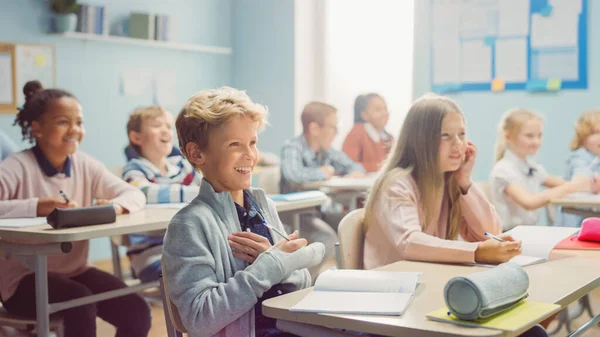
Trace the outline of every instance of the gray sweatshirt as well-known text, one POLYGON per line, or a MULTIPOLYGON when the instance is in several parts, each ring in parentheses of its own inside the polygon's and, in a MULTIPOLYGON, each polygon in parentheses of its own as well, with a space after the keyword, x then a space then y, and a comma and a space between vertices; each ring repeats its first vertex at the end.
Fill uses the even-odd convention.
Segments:
MULTIPOLYGON (((280 284, 287 292, 309 287, 311 282, 307 268, 320 262, 324 253, 324 245, 316 243, 302 248, 293 253, 286 253, 274 247, 259 255, 253 264, 249 265, 245 262, 234 257, 227 238, 232 233, 242 231, 234 203, 229 192, 216 192, 207 181, 203 180, 198 197, 174 216, 169 224, 164 241, 163 256, 163 272, 171 299, 178 309, 183 323, 191 337, 202 336, 240 337, 249 336, 253 337, 255 332, 254 306, 262 295, 274 285, 280 284)), ((266 198, 264 191, 257 189, 249 189, 261 209, 267 222, 280 230, 284 231, 273 202, 266 198)), ((274 238, 279 236, 272 232, 274 238)))

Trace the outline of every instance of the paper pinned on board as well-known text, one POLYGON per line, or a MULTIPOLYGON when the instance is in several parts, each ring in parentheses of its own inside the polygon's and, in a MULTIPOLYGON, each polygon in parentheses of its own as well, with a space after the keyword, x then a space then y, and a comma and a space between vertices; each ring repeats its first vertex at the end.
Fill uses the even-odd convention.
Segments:
POLYGON ((491 82, 492 56, 491 48, 484 41, 478 40, 471 41, 464 41, 462 46, 461 55, 461 78, 462 82, 467 83, 491 82))
POLYGON ((139 68, 129 68, 122 70, 121 75, 122 94, 126 96, 140 96, 144 94, 148 94, 152 92, 153 88, 152 83, 153 78, 153 74, 151 70, 147 69, 139 68))
POLYGON ((498 28, 497 35, 498 37, 513 36, 527 36, 529 33, 530 1, 516 0, 503 0, 498 2, 498 28))
POLYGON ((13 84, 12 71, 12 58, 10 54, 0 54, 0 104, 14 104, 13 99, 13 84))
POLYGON ((495 73, 497 77, 501 77, 507 82, 525 82, 527 79, 527 61, 528 57, 527 46, 527 42, 526 38, 517 38, 515 39, 500 39, 496 41, 495 48, 495 73))
POLYGON ((176 99, 177 87, 176 89, 177 81, 176 72, 168 70, 162 70, 157 72, 154 78, 154 92, 156 103, 161 106, 172 106, 177 104, 177 97, 176 99))

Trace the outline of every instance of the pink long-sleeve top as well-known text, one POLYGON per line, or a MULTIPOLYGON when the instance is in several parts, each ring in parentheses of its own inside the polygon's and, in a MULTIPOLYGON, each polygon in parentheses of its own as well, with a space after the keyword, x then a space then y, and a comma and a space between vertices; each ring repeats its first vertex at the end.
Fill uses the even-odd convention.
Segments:
POLYGON ((472 185, 466 194, 461 196, 460 204, 462 217, 459 234, 466 241, 445 240, 448 227, 448 197, 444 196, 439 206, 440 210, 438 219, 426 229, 423 223, 425 219, 420 203, 420 198, 416 183, 410 174, 397 179, 387 186, 382 187, 381 194, 374 204, 373 212, 367 214, 365 220, 368 225, 365 236, 363 264, 366 269, 370 269, 385 265, 402 260, 413 260, 435 262, 458 263, 474 263, 474 254, 479 242, 485 240, 484 233, 501 234, 501 225, 494 208, 485 198, 482 192, 472 185))
MULTIPOLYGON (((68 197, 83 207, 92 205, 94 199, 108 199, 132 213, 142 209, 145 203, 145 198, 142 192, 118 178, 107 170, 101 162, 82 152, 77 152, 69 157, 62 172, 53 168, 37 147, 13 154, 0 163, 0 218, 36 217, 38 199, 51 196, 58 196, 61 189, 68 197)), ((88 269, 89 240, 74 242, 71 252, 67 254, 49 255, 47 259, 48 271, 68 277, 72 277, 82 273, 88 269)), ((15 258, 4 259, 4 252, 0 251, 0 295, 4 301, 8 300, 14 293, 21 279, 33 272, 15 258)))

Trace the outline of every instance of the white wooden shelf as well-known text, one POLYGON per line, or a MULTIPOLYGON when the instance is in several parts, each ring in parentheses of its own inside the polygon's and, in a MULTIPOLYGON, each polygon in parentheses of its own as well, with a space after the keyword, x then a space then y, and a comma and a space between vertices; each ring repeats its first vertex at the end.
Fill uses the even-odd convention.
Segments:
POLYGON ((75 32, 68 32, 66 33, 62 33, 50 34, 52 35, 65 38, 74 39, 105 42, 144 46, 149 47, 168 49, 181 50, 210 53, 229 55, 233 53, 231 48, 214 46, 201 45, 177 43, 164 41, 149 40, 119 36, 105 35, 75 32))

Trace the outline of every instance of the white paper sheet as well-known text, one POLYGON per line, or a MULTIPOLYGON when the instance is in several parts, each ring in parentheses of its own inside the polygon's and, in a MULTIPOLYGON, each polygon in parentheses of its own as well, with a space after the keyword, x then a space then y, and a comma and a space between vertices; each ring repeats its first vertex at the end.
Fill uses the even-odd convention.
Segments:
POLYGON ((23 228, 37 226, 47 224, 46 217, 38 217, 34 218, 12 218, 0 219, 0 228, 23 228))
POLYGON ((0 54, 0 104, 13 104, 13 91, 12 66, 12 58, 10 54, 0 54))
POLYGON ((181 209, 189 204, 187 203, 163 203, 159 204, 146 204, 145 208, 148 209, 181 209))
POLYGON ((128 96, 138 96, 147 94, 151 93, 153 88, 152 85, 153 74, 151 70, 147 69, 139 68, 128 68, 121 71, 122 91, 123 95, 128 96))
POLYGON ((171 106, 177 104, 176 94, 177 92, 177 82, 176 73, 173 71, 157 71, 154 81, 155 89, 155 97, 158 105, 165 106, 171 106))
POLYGON ((506 82, 525 82, 527 79, 527 42, 525 38, 520 38, 518 39, 507 39, 497 40, 495 46, 495 76, 502 79, 506 82))
POLYGON ((460 12, 461 9, 459 1, 437 1, 433 9, 433 35, 433 84, 460 83, 460 53, 459 34, 460 12))
POLYGON ((474 40, 472 41, 464 41, 461 52, 461 81, 467 83, 474 83, 489 82, 493 79, 491 77, 492 61, 492 55, 490 46, 486 45, 482 40, 474 40))
POLYGON ((518 0, 501 0, 497 2, 498 8, 498 28, 497 35, 498 37, 515 36, 527 36, 529 33, 530 1, 518 0))
POLYGON ((553 11, 550 16, 543 16, 537 13, 532 15, 531 34, 531 48, 564 47, 576 47, 578 39, 578 16, 572 13, 553 11))
POLYGON ((573 49, 572 51, 556 52, 539 52, 533 63, 536 71, 534 72, 538 78, 555 78, 563 80, 579 80, 579 73, 578 69, 579 63, 577 50, 573 49))
POLYGON ((582 0, 549 0, 548 2, 554 12, 564 12, 576 14, 580 14, 582 10, 582 0))

